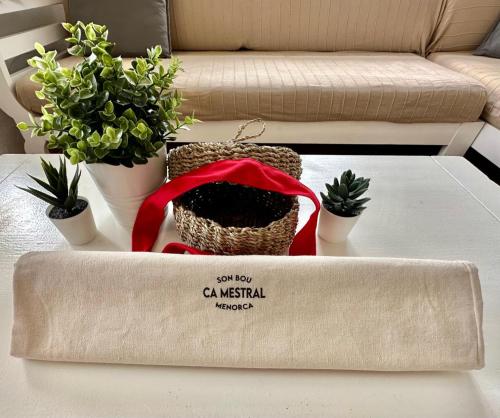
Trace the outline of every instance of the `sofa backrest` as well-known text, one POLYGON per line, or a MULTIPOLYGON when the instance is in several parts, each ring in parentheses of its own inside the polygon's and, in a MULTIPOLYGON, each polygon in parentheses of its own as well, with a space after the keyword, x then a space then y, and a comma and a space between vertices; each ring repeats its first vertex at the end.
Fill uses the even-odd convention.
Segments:
POLYGON ((433 38, 428 48, 428 52, 451 51, 459 51, 472 50, 478 47, 485 36, 493 27, 500 18, 500 0, 446 0, 442 16, 433 38))
POLYGON ((236 50, 240 49, 263 50, 295 50, 338 51, 353 50, 425 53, 443 13, 443 8, 446 0, 171 0, 171 24, 173 47, 179 50, 236 50))
MULTIPOLYGON (((483 39, 500 19, 500 0, 169 0, 171 11, 171 26, 173 49, 182 50, 234 50, 243 49, 276 51, 283 50, 338 51, 354 50, 399 52, 414 52, 423 55, 434 52, 461 51, 472 50, 478 47, 483 39)), ((48 4, 62 2, 67 12, 67 0, 47 0, 48 4)))

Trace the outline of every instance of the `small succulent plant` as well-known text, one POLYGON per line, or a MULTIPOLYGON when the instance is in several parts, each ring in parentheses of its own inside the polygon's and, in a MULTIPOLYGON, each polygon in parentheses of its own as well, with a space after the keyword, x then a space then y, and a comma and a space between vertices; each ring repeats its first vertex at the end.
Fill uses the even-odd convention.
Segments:
POLYGON ((330 212, 336 215, 344 217, 354 217, 360 215, 366 207, 365 205, 371 198, 359 198, 368 190, 370 179, 361 177, 356 178, 356 175, 350 170, 343 172, 339 180, 335 177, 333 184, 326 184, 327 194, 321 193, 324 207, 330 212))
POLYGON ((16 186, 21 190, 25 191, 47 203, 54 206, 49 216, 55 218, 67 218, 76 215, 86 208, 87 202, 78 198, 78 185, 81 174, 79 167, 77 167, 75 174, 70 184, 68 184, 66 165, 66 161, 59 157, 59 169, 57 169, 50 163, 41 158, 41 164, 46 177, 47 181, 42 180, 28 174, 29 177, 51 194, 46 193, 31 187, 22 187, 16 186))

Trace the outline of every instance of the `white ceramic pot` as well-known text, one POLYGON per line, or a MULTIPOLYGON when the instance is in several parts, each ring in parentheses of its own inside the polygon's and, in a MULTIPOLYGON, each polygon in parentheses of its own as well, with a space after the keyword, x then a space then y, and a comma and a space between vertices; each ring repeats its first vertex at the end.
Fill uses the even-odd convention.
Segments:
POLYGON ((128 230, 133 227, 138 210, 145 198, 164 183, 166 175, 166 152, 164 147, 157 152, 159 156, 148 159, 148 163, 144 164, 134 165, 131 169, 122 165, 116 166, 102 163, 86 164, 87 169, 100 192, 104 198, 118 223, 128 230))
POLYGON ((350 232, 357 222, 360 216, 360 215, 353 217, 342 217, 329 212, 322 204, 320 212, 318 226, 318 235, 326 241, 333 243, 337 243, 345 241, 350 232))
POLYGON ((91 241, 95 238, 97 231, 93 215, 89 201, 85 197, 79 196, 77 198, 87 202, 87 206, 80 214, 64 219, 55 219, 50 217, 49 214, 53 207, 52 205, 49 205, 46 210, 46 215, 70 244, 73 245, 82 245, 91 241))

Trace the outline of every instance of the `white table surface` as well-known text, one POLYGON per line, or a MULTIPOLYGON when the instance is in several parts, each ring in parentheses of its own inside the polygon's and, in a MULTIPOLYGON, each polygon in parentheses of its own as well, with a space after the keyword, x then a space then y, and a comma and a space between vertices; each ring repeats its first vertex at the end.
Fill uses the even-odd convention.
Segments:
MULTIPOLYGON (((262 416, 417 417, 491 417, 500 415, 500 188, 460 157, 305 156, 303 182, 318 192, 344 169, 351 168, 358 174, 372 178, 369 207, 345 244, 332 245, 319 241, 318 252, 324 255, 379 256, 470 260, 479 266, 484 302, 484 328, 486 352, 486 368, 471 372, 402 373, 372 373, 340 371, 293 371, 220 369, 57 363, 20 360, 9 356, 12 303, 11 277, 15 260, 26 251, 70 248, 44 216, 44 204, 13 186, 29 183, 24 173, 41 174, 37 156, 0 155, 0 417, 100 417, 221 416, 244 417, 262 416)), ((129 234, 117 226, 88 175, 83 173, 80 192, 90 199, 101 234, 93 243, 77 249, 88 250, 129 250, 129 234)), ((168 220, 160 239, 162 244, 176 237, 172 219, 168 220)), ((302 200, 301 219, 312 208, 302 200)))

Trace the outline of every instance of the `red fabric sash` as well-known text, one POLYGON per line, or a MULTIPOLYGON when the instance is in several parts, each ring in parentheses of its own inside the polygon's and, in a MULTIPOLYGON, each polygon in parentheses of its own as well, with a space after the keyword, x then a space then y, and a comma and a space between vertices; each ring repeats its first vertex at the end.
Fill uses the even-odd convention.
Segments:
MULTIPOLYGON (((145 199, 138 212, 132 234, 132 251, 151 251, 154 245, 164 218, 164 209, 167 203, 188 191, 208 183, 224 181, 236 184, 244 185, 292 196, 305 196, 314 202, 315 209, 307 222, 294 238, 289 251, 290 255, 316 255, 316 237, 315 233, 320 204, 314 192, 295 178, 280 170, 250 158, 238 160, 223 160, 208 164, 176 178, 165 184, 145 199)), ((193 254, 210 254, 179 243, 171 243, 164 248, 163 252, 180 253, 187 251, 193 254)))

